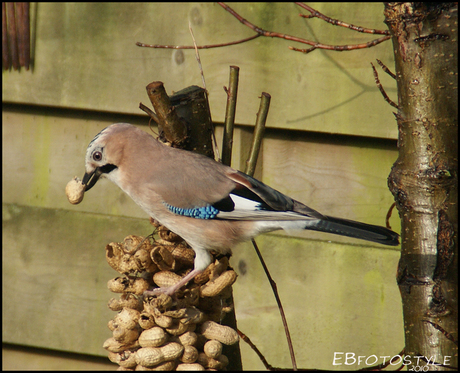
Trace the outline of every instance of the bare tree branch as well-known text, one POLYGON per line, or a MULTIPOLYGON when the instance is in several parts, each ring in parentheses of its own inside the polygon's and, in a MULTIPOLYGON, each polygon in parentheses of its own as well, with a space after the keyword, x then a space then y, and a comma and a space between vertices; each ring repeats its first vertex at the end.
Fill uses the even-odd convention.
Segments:
POLYGON ((391 71, 389 69, 384 63, 383 65, 383 62, 378 59, 376 59, 377 63, 380 65, 384 72, 385 72, 389 75, 394 79, 396 79, 396 75, 391 71))
POLYGON ((386 93, 379 79, 378 74, 372 62, 371 64, 375 81, 376 84, 384 98, 389 104, 397 109, 398 109, 398 105, 392 101, 386 93))
MULTIPOLYGON (((209 49, 213 48, 224 47, 243 43, 257 38, 262 35, 257 34, 250 37, 246 38, 236 41, 225 43, 214 44, 201 46, 196 46, 196 49, 209 49)), ((195 46, 177 46, 171 45, 147 44, 139 42, 136 42, 136 45, 141 47, 145 47, 163 49, 195 49, 195 46)))
POLYGON ((238 329, 237 328, 237 332, 241 339, 247 343, 251 348, 258 356, 261 361, 264 365, 267 370, 272 371, 270 370, 275 370, 272 365, 270 365, 264 356, 257 347, 251 340, 249 340, 251 339, 238 329))
POLYGON ((147 44, 136 41, 136 46, 163 49, 206 49, 230 46, 244 43, 255 39, 261 36, 270 37, 276 37, 313 46, 307 49, 301 49, 289 46, 289 49, 305 53, 309 53, 316 49, 321 49, 337 51, 347 51, 351 50, 369 48, 390 39, 389 30, 383 30, 367 29, 362 27, 349 24, 342 21, 330 18, 310 7, 301 3, 296 4, 311 12, 311 15, 301 15, 302 17, 309 18, 316 17, 334 25, 345 27, 353 30, 359 32, 374 34, 383 34, 384 36, 366 43, 347 45, 332 45, 324 44, 294 36, 271 31, 265 30, 250 22, 241 16, 225 3, 219 2, 218 4, 237 19, 243 24, 256 32, 256 35, 239 40, 230 42, 200 46, 183 46, 171 45, 147 44))
POLYGON ((319 18, 325 21, 334 25, 343 27, 351 29, 355 31, 364 33, 377 34, 390 35, 389 30, 385 30, 369 29, 358 26, 352 25, 339 20, 328 17, 319 12, 307 5, 299 2, 294 3, 312 13, 309 15, 300 14, 301 17, 306 18, 319 18))
MULTIPOLYGON (((314 47, 304 53, 310 52, 315 49, 322 49, 338 51, 344 51, 348 50, 368 48, 390 39, 389 34, 383 37, 367 43, 352 45, 329 45, 316 42, 290 35, 265 30, 253 24, 242 17, 231 8, 224 3, 220 2, 218 4, 222 6, 226 10, 241 22, 241 23, 250 28, 262 36, 271 37, 275 37, 310 45, 314 47)), ((290 50, 300 51, 304 52, 304 50, 299 50, 290 46, 290 50)), ((358 26, 352 26, 356 28, 358 26)))

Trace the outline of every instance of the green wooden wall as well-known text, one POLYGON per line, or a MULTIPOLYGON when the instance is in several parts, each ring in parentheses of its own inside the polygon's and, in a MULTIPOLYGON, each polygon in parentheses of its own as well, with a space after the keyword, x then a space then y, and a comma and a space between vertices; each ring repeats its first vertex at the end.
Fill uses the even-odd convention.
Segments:
MULTIPOLYGON (((85 147, 100 130, 112 122, 131 122, 148 131, 148 118, 138 109, 139 101, 148 104, 145 87, 150 81, 162 80, 169 92, 202 83, 194 51, 146 49, 135 46, 136 41, 154 44, 190 45, 189 21, 198 44, 219 43, 247 37, 253 33, 215 3, 41 3, 32 5, 34 65, 30 71, 4 71, 2 88, 3 190, 3 318, 4 368, 26 369, 41 366, 77 369, 88 363, 86 356, 107 356, 102 344, 111 334, 106 325, 114 313, 105 306, 112 296, 105 283, 117 274, 105 263, 105 245, 131 234, 146 235, 152 231, 145 213, 109 181, 100 182, 77 207, 68 203, 63 188, 74 175, 83 176, 85 147), (76 359, 67 355, 56 357, 59 351, 78 354, 76 359), (39 363, 36 358, 37 348, 44 349, 39 363)), ((393 200, 385 181, 397 156, 396 141, 397 130, 391 108, 380 96, 369 64, 378 58, 392 68, 392 53, 390 41, 371 49, 347 52, 315 51, 307 56, 287 49, 298 44, 279 39, 259 38, 243 45, 200 51, 213 118, 217 125, 217 137, 221 138, 229 65, 237 65, 241 68, 232 166, 243 170, 261 92, 269 92, 272 97, 265 138, 256 173, 264 182, 324 213, 381 225, 393 200)), ((335 352, 350 352, 360 355, 392 356, 402 349, 404 343, 400 299, 395 277, 400 250, 315 232, 291 232, 266 235, 256 239, 278 286, 291 331, 299 368, 356 369, 366 365, 332 365, 335 352)), ((247 334, 273 366, 289 367, 290 360, 281 322, 271 290, 250 244, 243 244, 235 248, 231 263, 239 274, 234 290, 238 327, 247 334)), ((373 36, 330 25, 318 19, 301 19, 296 5, 284 3, 236 3, 230 5, 245 18, 263 28, 332 44, 352 44, 370 41, 373 36)), ((365 27, 384 29, 382 3, 309 4, 330 17, 365 27)), ((248 346, 241 342, 244 369, 264 369, 262 364, 248 346)), ((389 95, 395 98, 395 83, 382 72, 380 77, 389 95)), ((390 223, 398 232, 399 218, 393 215, 390 223)), ((93 369, 117 366, 101 363, 93 369)))

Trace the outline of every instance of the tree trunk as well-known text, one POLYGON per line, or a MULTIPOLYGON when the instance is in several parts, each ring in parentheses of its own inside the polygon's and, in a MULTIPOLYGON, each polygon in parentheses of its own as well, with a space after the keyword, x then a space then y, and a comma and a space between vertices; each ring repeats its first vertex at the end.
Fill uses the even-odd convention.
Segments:
POLYGON ((420 366, 429 365, 424 369, 441 370, 458 366, 457 330, 458 326, 458 295, 457 274, 458 240, 458 71, 458 33, 458 3, 385 3, 385 20, 392 34, 395 58, 398 93, 398 111, 396 115, 399 132, 398 140, 399 156, 393 167, 388 180, 390 189, 395 198, 402 223, 402 251, 398 268, 397 279, 402 299, 405 331, 405 364, 420 366))

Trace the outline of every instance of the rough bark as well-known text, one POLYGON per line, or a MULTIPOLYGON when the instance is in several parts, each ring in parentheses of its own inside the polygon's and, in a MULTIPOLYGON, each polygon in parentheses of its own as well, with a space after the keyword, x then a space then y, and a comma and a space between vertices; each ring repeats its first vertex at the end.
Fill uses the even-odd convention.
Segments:
POLYGON ((389 186, 395 198, 402 223, 402 251, 398 268, 397 279, 402 299, 404 317, 406 362, 421 366, 428 365, 428 369, 441 370, 458 366, 457 330, 458 326, 458 287, 457 283, 458 231, 458 61, 457 53, 458 49, 458 3, 385 3, 385 21, 391 30, 394 49, 398 92, 398 111, 396 115, 399 132, 398 141, 399 156, 392 169, 389 179, 389 186))

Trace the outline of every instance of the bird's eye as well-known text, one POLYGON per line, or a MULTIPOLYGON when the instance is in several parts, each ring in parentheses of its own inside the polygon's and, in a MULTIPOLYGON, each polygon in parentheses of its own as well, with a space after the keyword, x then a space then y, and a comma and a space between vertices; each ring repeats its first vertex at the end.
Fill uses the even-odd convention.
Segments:
POLYGON ((102 159, 102 153, 99 151, 97 151, 93 153, 93 159, 96 161, 101 161, 102 159))

